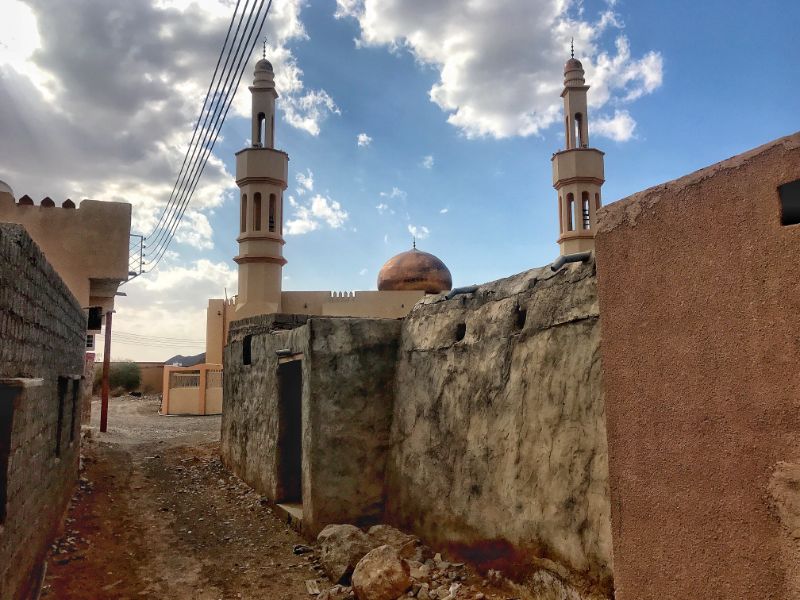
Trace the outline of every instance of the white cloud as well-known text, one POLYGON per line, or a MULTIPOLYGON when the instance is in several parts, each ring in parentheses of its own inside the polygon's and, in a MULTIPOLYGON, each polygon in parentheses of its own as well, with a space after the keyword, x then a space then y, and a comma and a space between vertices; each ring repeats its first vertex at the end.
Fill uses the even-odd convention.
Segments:
POLYGON ((394 186, 390 192, 381 192, 378 194, 382 197, 392 199, 404 199, 407 197, 407 193, 403 190, 394 186))
POLYGON ((634 137, 634 131, 637 124, 626 110, 616 110, 613 117, 599 116, 590 121, 590 133, 609 138, 618 142, 624 142, 629 140, 634 137))
POLYGON ((388 213, 390 214, 394 214, 394 210, 392 210, 388 204, 384 203, 378 203, 380 204, 376 205, 376 209, 378 210, 379 214, 384 214, 388 213))
POLYGON ((359 275, 363 276, 367 274, 368 273, 368 269, 367 268, 363 268, 359 271, 359 275))
POLYGON ((313 172, 309 169, 305 172, 297 172, 296 178, 298 185, 296 191, 298 195, 303 195, 307 191, 313 191, 314 187, 314 179, 313 172))
POLYGON ((426 169, 432 169, 434 165, 434 159, 433 155, 426 155, 425 157, 424 155, 422 162, 421 161, 421 166, 426 169))
POLYGON ((300 235, 314 231, 325 225, 333 229, 341 228, 350 215, 341 207, 340 203, 326 196, 315 194, 307 204, 296 203, 293 217, 286 222, 286 235, 300 235))
MULTIPOLYGON (((237 271, 228 264, 201 259, 186 264, 176 263, 174 253, 169 253, 155 271, 135 279, 121 288, 128 294, 124 301, 117 302, 113 328, 119 331, 134 332, 140 336, 180 338, 190 340, 203 339, 204 327, 198 328, 198 323, 205 324, 207 298, 222 298, 227 291, 228 297, 234 296, 237 283, 237 271)), ((203 342, 179 344, 165 348, 165 342, 141 343, 125 343, 112 337, 112 358, 161 361, 175 354, 196 354, 206 350, 203 342)))
POLYGON ((417 239, 425 239, 429 237, 430 231, 427 227, 423 226, 408 225, 408 229, 409 233, 417 239))
POLYGON ((357 137, 357 143, 358 147, 365 147, 370 145, 372 141, 372 137, 371 137, 365 133, 359 133, 357 137))
POLYGON ((447 214, 449 212, 449 208, 443 208, 438 212, 441 214, 447 214))
POLYGON ((632 57, 627 38, 619 32, 624 25, 612 2, 600 13, 591 18, 579 0, 508 0, 501 2, 464 2, 460 0, 441 0, 435 3, 408 2, 403 0, 337 0, 336 17, 356 19, 361 30, 357 46, 382 46, 394 51, 408 49, 419 63, 433 67, 440 77, 429 91, 430 99, 448 114, 448 121, 469 137, 486 136, 498 138, 535 135, 561 120, 561 90, 563 69, 568 53, 570 38, 574 36, 577 57, 583 62, 590 86, 590 105, 594 108, 627 103, 660 87, 664 73, 661 54, 652 50, 640 58, 632 57), (608 32, 613 32, 614 48, 605 48, 608 32))

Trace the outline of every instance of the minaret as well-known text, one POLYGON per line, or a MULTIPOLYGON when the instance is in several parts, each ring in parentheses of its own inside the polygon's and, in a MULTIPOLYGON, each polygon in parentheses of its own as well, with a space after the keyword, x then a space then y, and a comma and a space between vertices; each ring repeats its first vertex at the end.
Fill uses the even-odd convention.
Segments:
POLYGON ((562 255, 570 254, 594 249, 594 238, 596 226, 596 211, 601 205, 601 187, 604 182, 604 153, 589 146, 587 103, 587 91, 590 87, 585 85, 584 72, 581 62, 574 58, 574 50, 572 57, 567 61, 564 71, 564 88, 561 95, 564 101, 566 149, 555 153, 552 158, 553 172, 553 185, 558 193, 560 232, 558 241, 562 255))
POLYGON ((260 314, 280 312, 281 307, 282 267, 286 262, 281 252, 285 242, 282 236, 283 222, 283 191, 287 188, 288 166, 288 154, 274 148, 275 100, 278 96, 275 89, 273 67, 264 57, 256 63, 253 85, 249 87, 252 97, 252 146, 236 153, 236 182, 240 189, 240 217, 239 254, 234 259, 238 264, 238 295, 235 314, 237 319, 260 314))

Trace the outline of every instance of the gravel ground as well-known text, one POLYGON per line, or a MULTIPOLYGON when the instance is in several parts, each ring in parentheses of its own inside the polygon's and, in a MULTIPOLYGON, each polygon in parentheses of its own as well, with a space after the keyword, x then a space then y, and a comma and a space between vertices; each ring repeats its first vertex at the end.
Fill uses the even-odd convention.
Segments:
POLYGON ((42 597, 63 600, 158 598, 211 600, 234 598, 309 599, 304 581, 321 577, 312 567, 313 555, 294 556, 293 546, 304 541, 273 514, 269 504, 224 468, 218 457, 220 417, 164 417, 157 414, 160 400, 156 397, 123 397, 110 400, 108 433, 99 434, 99 401, 93 403, 92 426, 83 442, 83 469, 80 486, 70 505, 63 536, 54 544, 42 597))

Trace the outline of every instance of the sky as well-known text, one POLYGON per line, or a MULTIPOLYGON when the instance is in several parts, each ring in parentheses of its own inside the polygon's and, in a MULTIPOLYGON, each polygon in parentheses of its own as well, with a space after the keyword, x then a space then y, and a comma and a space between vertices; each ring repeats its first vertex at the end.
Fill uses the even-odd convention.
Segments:
MULTIPOLYGON (((410 247, 414 234, 419 248, 439 256, 450 268, 455 286, 486 282, 551 262, 557 255, 557 198, 552 186, 550 156, 564 146, 560 94, 571 37, 589 83, 590 145, 605 151, 604 203, 610 203, 800 129, 796 35, 800 4, 793 0, 673 0, 669 2, 609 0, 275 0, 265 28, 279 95, 275 145, 290 155, 283 290, 373 290, 382 263, 410 247)), ((20 196, 124 201, 133 204, 133 233, 149 234, 171 192, 234 8, 234 0, 0 0, 0 177, 20 196)), ((125 284, 116 305, 112 359, 156 360, 204 351, 206 299, 235 295, 238 206, 233 159, 236 150, 249 146, 249 85, 258 51, 248 67, 212 157, 169 252, 158 268, 125 284)))

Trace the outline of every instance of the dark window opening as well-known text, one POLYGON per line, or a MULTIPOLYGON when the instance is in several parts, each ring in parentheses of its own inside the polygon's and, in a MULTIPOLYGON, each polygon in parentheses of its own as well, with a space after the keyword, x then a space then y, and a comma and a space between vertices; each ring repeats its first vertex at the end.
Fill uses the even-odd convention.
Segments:
POLYGON ((302 503, 302 360, 293 360, 278 365, 279 419, 278 446, 278 472, 279 480, 278 501, 290 503, 302 503))
POLYGON ((527 317, 527 310, 517 305, 515 317, 515 325, 517 330, 523 330, 527 317))
POLYGON ((243 340, 242 355, 242 365, 251 365, 251 355, 252 339, 252 335, 246 335, 243 340))
POLYGON ((253 231, 261 231, 261 193, 254 193, 254 210, 253 231))
POLYGON ((567 196, 567 231, 575 231, 574 218, 574 195, 570 192, 567 196))
POLYGON ((70 442, 73 442, 75 438, 78 409, 80 402, 80 385, 81 381, 78 379, 74 379, 72 383, 72 403, 71 408, 70 431, 70 442))
POLYGON ((269 201, 269 232, 275 232, 276 214, 276 194, 270 194, 269 201))
POLYGON ((56 432, 55 457, 61 457, 61 449, 62 433, 64 417, 64 407, 66 399, 68 378, 63 377, 59 377, 57 386, 58 402, 58 411, 56 427, 56 432))
POLYGON ((586 147, 586 143, 584 139, 583 124, 583 117, 582 113, 575 113, 575 141, 576 147, 581 148, 586 147))
POLYGON ((456 342, 462 341, 466 334, 466 323, 459 323, 456 327, 455 338, 456 342))
POLYGON ((600 208, 601 208, 600 195, 601 194, 597 193, 595 195, 595 208, 596 210, 600 208))
POLYGON ((8 474, 8 467, 10 458, 12 429, 14 412, 14 400, 18 392, 15 388, 0 386, 0 524, 5 522, 7 506, 8 474))
POLYGON ((247 222, 247 195, 243 194, 241 198, 241 204, 240 227, 240 231, 245 233, 247 222))
POLYGON ((781 205, 781 224, 785 226, 800 224, 800 179, 792 182, 784 184, 778 187, 779 194, 781 205))
POLYGON ((558 199, 559 213, 559 229, 562 234, 564 231, 564 227, 563 210, 561 209, 562 205, 562 198, 560 195, 558 199))
POLYGON ((87 324, 87 330, 92 331, 99 331, 102 326, 102 313, 103 315, 102 307, 91 307, 89 308, 87 324))

